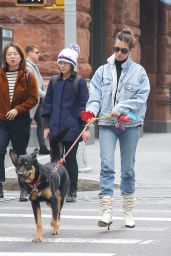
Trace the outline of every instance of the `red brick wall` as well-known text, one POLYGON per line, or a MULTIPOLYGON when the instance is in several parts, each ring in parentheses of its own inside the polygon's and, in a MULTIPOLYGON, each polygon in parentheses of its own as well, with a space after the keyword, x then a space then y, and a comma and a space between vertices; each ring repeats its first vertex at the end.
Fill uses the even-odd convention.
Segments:
MULTIPOLYGON (((39 65, 41 72, 44 76, 50 76, 57 72, 56 60, 57 56, 60 51, 64 46, 64 12, 61 10, 54 11, 40 10, 31 10, 26 7, 15 7, 15 0, 1 0, 0 5, 0 23, 2 26, 12 28, 14 31, 14 40, 20 44, 24 49, 27 44, 33 43, 39 46, 41 54, 41 60, 39 65)), ((89 41, 90 39, 89 26, 91 19, 89 12, 90 12, 90 0, 77 0, 77 37, 78 43, 81 49, 79 60, 79 65, 78 67, 81 74, 85 77, 89 77, 91 72, 91 68, 88 62, 89 56, 89 41)))

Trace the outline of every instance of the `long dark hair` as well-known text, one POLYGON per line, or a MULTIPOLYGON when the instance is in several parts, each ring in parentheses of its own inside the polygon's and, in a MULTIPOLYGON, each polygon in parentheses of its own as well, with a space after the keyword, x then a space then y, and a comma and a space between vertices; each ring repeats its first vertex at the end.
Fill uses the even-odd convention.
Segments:
POLYGON ((14 47, 16 49, 20 56, 21 60, 19 66, 19 70, 25 69, 26 65, 25 59, 25 55, 24 51, 21 46, 18 43, 12 42, 7 45, 5 47, 3 51, 2 58, 2 60, 5 71, 8 71, 8 65, 6 61, 6 57, 7 51, 9 47, 14 47))

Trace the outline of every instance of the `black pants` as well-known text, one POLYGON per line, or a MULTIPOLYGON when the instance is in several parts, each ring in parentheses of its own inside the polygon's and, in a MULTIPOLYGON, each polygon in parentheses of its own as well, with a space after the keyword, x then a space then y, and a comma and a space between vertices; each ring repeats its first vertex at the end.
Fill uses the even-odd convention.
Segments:
POLYGON ((43 134, 44 132, 42 119, 41 114, 42 105, 41 101, 40 101, 35 114, 33 119, 36 121, 37 127, 37 135, 39 146, 39 147, 43 147, 46 146, 45 140, 44 138, 44 134, 43 134))
POLYGON ((12 147, 16 152, 18 154, 25 154, 26 152, 26 148, 27 148, 30 136, 30 128, 31 122, 29 113, 21 115, 19 115, 13 120, 0 120, 0 182, 6 181, 5 180, 5 164, 4 164, 6 152, 7 152, 7 147, 9 143, 9 141, 11 141, 12 147))
MULTIPOLYGON (((65 165, 69 175, 70 181, 70 190, 76 190, 77 192, 78 174, 78 165, 76 157, 79 143, 77 143, 74 147, 69 153, 66 158, 66 162, 63 164, 65 165)), ((63 152, 67 152, 73 143, 74 142, 66 141, 68 142, 63 142, 59 144, 50 143, 50 148, 51 154, 50 152, 51 157, 51 161, 56 162, 63 156, 63 152)))

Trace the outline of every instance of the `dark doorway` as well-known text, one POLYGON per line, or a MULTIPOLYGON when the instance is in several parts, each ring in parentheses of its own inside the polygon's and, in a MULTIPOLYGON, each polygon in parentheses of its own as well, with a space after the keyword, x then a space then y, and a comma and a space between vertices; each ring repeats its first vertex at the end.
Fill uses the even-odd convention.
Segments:
POLYGON ((140 19, 141 37, 140 41, 141 45, 141 62, 143 66, 144 66, 148 73, 153 73, 153 74, 157 72, 157 62, 158 32, 158 0, 141 0, 140 3, 140 19))
POLYGON ((92 75, 93 75, 95 70, 101 65, 104 63, 105 59, 105 12, 105 1, 103 0, 91 0, 91 15, 92 19, 90 29, 91 36, 90 43, 90 64, 92 68, 92 75))
POLYGON ((155 102, 155 98, 156 88, 158 81, 157 77, 158 75, 158 6, 159 0, 141 0, 140 3, 140 21, 141 35, 140 39, 141 51, 141 63, 144 68, 145 68, 150 79, 151 89, 150 95, 149 96, 146 116, 144 124, 144 130, 145 132, 149 132, 154 131, 154 124, 153 120, 155 120, 155 112, 156 114, 155 107, 156 107, 155 102))

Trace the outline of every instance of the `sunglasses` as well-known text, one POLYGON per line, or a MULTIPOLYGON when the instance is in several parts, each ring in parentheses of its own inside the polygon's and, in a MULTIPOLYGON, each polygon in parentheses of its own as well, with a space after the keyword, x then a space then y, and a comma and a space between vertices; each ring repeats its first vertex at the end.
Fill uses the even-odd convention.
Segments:
POLYGON ((130 49, 124 48, 120 48, 116 46, 113 46, 113 51, 117 53, 121 52, 123 54, 128 54, 129 50, 130 49))
POLYGON ((41 53, 38 51, 32 51, 32 53, 34 53, 38 55, 41 53))

